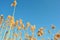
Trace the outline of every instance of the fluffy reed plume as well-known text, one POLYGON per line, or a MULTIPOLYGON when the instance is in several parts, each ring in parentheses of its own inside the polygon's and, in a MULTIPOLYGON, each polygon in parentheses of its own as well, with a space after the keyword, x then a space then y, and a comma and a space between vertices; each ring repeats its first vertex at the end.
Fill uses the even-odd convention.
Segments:
POLYGON ((34 32, 35 30, 35 25, 31 26, 31 31, 34 32))
POLYGON ((13 6, 15 7, 17 4, 16 0, 14 0, 14 2, 10 5, 13 6))
POLYGON ((19 21, 17 20, 16 19, 15 25, 18 26, 19 21))
POLYGON ((23 24, 22 19, 20 19, 20 25, 23 24))
POLYGON ((20 30, 21 30, 21 26, 18 26, 17 29, 20 30))
POLYGON ((60 34, 55 34, 54 39, 55 40, 56 40, 60 39, 60 34))
POLYGON ((53 23, 51 26, 52 29, 55 29, 56 27, 53 23))
POLYGON ((42 36, 44 33, 44 28, 40 28, 37 34, 38 36, 42 36))
POLYGON ((32 28, 30 29, 32 32, 32 37, 34 37, 34 32, 36 28, 36 26, 34 25, 30 27, 32 28))
POLYGON ((30 26, 30 22, 27 22, 26 27, 29 27, 30 26))

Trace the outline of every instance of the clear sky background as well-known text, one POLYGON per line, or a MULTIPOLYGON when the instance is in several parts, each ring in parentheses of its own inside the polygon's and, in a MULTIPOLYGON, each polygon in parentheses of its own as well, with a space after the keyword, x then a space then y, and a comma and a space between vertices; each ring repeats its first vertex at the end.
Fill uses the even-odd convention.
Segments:
MULTIPOLYGON (((50 39, 51 37, 47 32, 48 29, 50 29, 53 33, 54 35, 56 31, 57 32, 60 28, 60 0, 17 0, 16 12, 15 15, 14 14, 16 21, 18 18, 18 21, 21 17, 24 23, 25 23, 29 21, 33 26, 35 23, 36 27, 36 31, 34 32, 36 32, 39 30, 37 29, 43 26, 47 26, 46 33, 45 37, 44 35, 43 37, 47 39, 49 35, 50 39), (56 26, 56 30, 54 32, 51 30, 50 25, 53 24, 56 26), (46 35, 47 35, 47 36, 46 37, 46 35)), ((15 0, 0 0, 0 15, 3 14, 5 18, 9 15, 12 15, 13 11, 13 9, 15 8, 11 7, 11 3, 15 0)), ((40 37, 37 37, 38 39, 39 40, 40 37)))

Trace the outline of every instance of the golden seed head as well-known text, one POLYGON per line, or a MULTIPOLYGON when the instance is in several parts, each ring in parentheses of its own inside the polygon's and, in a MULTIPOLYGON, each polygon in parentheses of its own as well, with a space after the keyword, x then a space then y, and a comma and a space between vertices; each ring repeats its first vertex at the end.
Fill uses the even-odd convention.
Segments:
POLYGON ((30 23, 28 21, 26 25, 28 28, 30 25, 30 23))
POLYGON ((17 19, 15 24, 18 25, 18 21, 19 22, 17 19))
POLYGON ((60 38, 60 34, 55 34, 54 39, 54 40, 58 40, 60 38))
POLYGON ((35 28, 35 24, 34 26, 31 26, 31 31, 34 32, 35 28))
POLYGON ((14 17, 12 15, 11 20, 15 21, 14 20, 14 17))
POLYGON ((22 29, 24 29, 24 24, 21 25, 22 29))
POLYGON ((20 19, 20 24, 22 24, 22 19, 20 19))
POLYGON ((55 25, 52 24, 51 27, 53 29, 55 29, 55 25))
POLYGON ((58 38, 60 38, 60 34, 58 34, 54 35, 58 38))
POLYGON ((10 5, 12 6, 16 6, 17 4, 16 0, 10 5))
POLYGON ((13 19, 11 19, 10 21, 10 25, 12 28, 15 24, 15 23, 13 19))
POLYGON ((8 15, 8 19, 11 19, 11 17, 12 16, 8 15))
POLYGON ((38 36, 42 36, 44 33, 43 31, 38 31, 38 36))
POLYGON ((21 30, 21 28, 22 27, 18 26, 18 30, 21 30))
POLYGON ((44 31, 42 27, 41 27, 38 32, 37 34, 38 36, 42 36, 44 33, 44 31))

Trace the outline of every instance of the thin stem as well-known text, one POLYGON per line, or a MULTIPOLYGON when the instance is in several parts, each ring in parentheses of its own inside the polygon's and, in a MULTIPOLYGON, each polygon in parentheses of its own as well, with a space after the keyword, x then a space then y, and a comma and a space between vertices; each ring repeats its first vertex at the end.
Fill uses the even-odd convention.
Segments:
POLYGON ((15 5, 13 13, 13 16, 14 18, 16 7, 15 5))
POLYGON ((8 36, 10 35, 11 25, 10 28, 8 32, 6 40, 8 40, 8 36))
POLYGON ((34 32, 32 32, 32 37, 34 37, 34 32))

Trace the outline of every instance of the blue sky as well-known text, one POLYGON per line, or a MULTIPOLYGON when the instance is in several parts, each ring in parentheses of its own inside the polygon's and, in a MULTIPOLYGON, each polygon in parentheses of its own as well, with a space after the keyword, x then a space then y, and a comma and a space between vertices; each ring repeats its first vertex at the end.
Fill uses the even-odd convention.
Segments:
MULTIPOLYGON (((16 21, 18 19, 19 20, 21 17, 24 23, 25 23, 29 21, 33 25, 35 24, 36 25, 36 33, 38 31, 38 28, 42 27, 42 26, 47 26, 48 28, 45 30, 52 29, 50 27, 51 24, 54 24, 56 26, 56 31, 58 31, 60 29, 60 0, 17 0, 16 12, 14 16, 15 16, 16 21)), ((13 12, 13 7, 11 7, 11 4, 14 0, 0 0, 0 15, 3 14, 5 18, 9 15, 12 15, 13 12)), ((46 35, 44 36, 46 39, 50 35, 46 32, 46 35), (47 37, 46 36, 47 35, 47 37), (48 34, 48 35, 47 34, 48 34)), ((38 37, 38 40, 39 40, 39 37, 38 37)), ((51 30, 53 32, 53 31, 51 30)), ((53 33, 54 34, 54 33, 53 33)))

